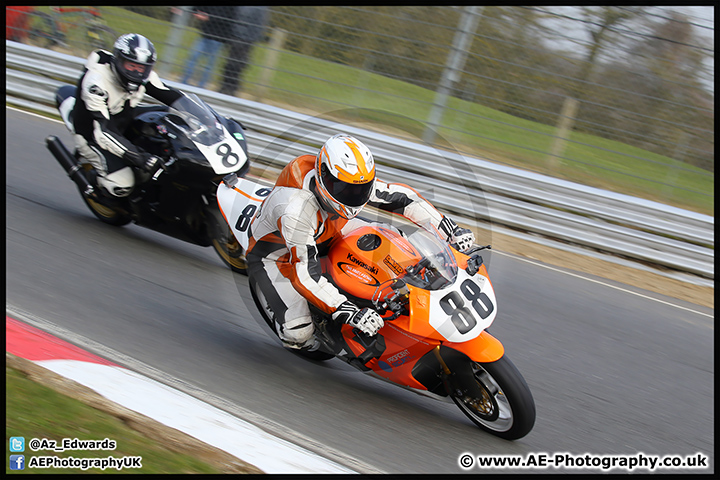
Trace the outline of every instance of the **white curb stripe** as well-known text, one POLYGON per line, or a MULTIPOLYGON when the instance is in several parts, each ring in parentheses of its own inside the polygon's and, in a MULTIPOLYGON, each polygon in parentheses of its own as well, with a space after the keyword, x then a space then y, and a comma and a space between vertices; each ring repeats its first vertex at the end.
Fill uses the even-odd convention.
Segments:
MULTIPOLYGON (((225 414, 229 414, 241 424, 250 426, 262 434, 274 439, 279 443, 285 443, 304 452, 309 456, 313 456, 341 471, 354 473, 373 474, 381 474, 385 472, 342 452, 286 427, 241 406, 168 375, 157 369, 99 343, 59 326, 53 322, 8 303, 6 307, 7 315, 87 351, 120 365, 114 366, 128 371, 141 378, 158 384, 225 414)), ((270 461, 280 456, 284 450, 279 452, 274 447, 263 452, 270 461)), ((231 452, 222 445, 208 442, 220 449, 237 456, 242 460, 246 459, 231 452)), ((185 415, 194 415, 193 411, 185 410, 185 415)))
POLYGON ((246 422, 177 390, 171 388, 124 368, 71 360, 43 360, 34 363, 91 388, 109 400, 149 417, 169 427, 174 428, 233 455, 259 468, 267 473, 357 473, 329 460, 325 459, 291 443, 273 436, 246 422))

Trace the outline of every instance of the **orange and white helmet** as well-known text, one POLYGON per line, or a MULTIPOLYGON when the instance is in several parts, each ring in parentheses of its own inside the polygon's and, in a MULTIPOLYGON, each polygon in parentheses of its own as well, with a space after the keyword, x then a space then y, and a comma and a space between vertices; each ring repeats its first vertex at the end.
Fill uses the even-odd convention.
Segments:
POLYGON ((375 168, 373 156, 368 147, 354 137, 344 134, 337 134, 328 139, 318 153, 315 166, 317 179, 318 193, 325 206, 344 218, 350 219, 356 216, 368 202, 373 192, 375 184, 375 168))

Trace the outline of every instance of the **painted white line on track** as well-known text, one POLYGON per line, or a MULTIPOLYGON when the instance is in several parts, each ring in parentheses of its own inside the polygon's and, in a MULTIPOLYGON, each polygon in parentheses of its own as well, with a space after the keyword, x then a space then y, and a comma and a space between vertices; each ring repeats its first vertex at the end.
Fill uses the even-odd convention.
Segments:
POLYGON ((568 275, 573 277, 582 279, 627 293, 670 306, 691 312, 695 314, 714 319, 714 315, 702 312, 663 300, 659 299, 624 288, 594 279, 578 274, 570 272, 544 264, 513 254, 502 252, 494 249, 493 251, 507 257, 512 258, 544 268, 560 273, 568 275))
POLYGON ((65 123, 61 120, 42 115, 36 113, 10 106, 6 105, 6 109, 7 109, 33 116, 46 120, 65 125, 63 124, 65 123))

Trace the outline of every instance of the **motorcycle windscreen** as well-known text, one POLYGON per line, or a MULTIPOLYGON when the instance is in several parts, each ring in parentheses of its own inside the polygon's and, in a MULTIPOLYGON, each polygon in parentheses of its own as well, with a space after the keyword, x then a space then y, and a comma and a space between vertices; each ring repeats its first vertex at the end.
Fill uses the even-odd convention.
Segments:
POLYGON ((217 143, 223 139, 225 135, 221 125, 217 120, 215 116, 208 106, 194 94, 185 94, 169 106, 167 119, 175 126, 194 142, 209 146, 217 143))
POLYGON ((409 284, 427 290, 439 290, 453 283, 458 273, 457 262, 448 245, 437 233, 436 229, 427 223, 407 237, 410 242, 417 250, 422 258, 417 264, 406 268, 406 273, 402 278, 409 284))
POLYGON ((244 150, 238 140, 231 136, 225 127, 219 122, 210 108, 194 94, 186 94, 171 104, 165 119, 191 140, 199 151, 203 154, 217 174, 225 174, 238 171, 248 161, 244 150))

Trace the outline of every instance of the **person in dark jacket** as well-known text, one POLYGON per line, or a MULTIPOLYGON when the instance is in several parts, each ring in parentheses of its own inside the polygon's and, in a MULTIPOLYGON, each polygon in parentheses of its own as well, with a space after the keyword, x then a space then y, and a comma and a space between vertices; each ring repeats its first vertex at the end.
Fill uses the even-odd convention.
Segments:
POLYGON ((198 87, 203 88, 210 78, 214 70, 218 58, 224 44, 233 33, 235 8, 230 6, 208 6, 206 7, 195 7, 194 15, 200 22, 201 35, 196 41, 192 48, 193 52, 187 63, 181 82, 187 84, 193 75, 198 59, 202 56, 205 62, 205 66, 198 87))
POLYGON ((239 86, 240 78, 247 65, 249 54, 254 43, 261 38, 269 17, 269 7, 263 6, 241 6, 235 7, 235 21, 231 36, 228 41, 230 47, 226 64, 223 72, 220 93, 234 95, 239 86))

